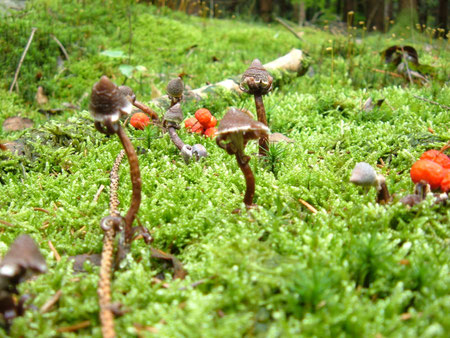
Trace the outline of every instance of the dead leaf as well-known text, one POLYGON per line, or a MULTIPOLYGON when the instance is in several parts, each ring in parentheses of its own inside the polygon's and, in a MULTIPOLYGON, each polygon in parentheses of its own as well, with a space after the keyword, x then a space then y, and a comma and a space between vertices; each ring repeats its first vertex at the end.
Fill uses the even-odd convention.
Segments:
POLYGON ((294 140, 280 133, 276 132, 277 133, 270 134, 269 137, 269 142, 272 143, 284 142, 289 143, 294 143, 294 140))
POLYGON ((7 132, 12 131, 17 131, 33 127, 33 122, 31 119, 19 117, 20 116, 13 116, 15 117, 10 117, 6 119, 3 123, 3 130, 7 132))
POLYGON ((176 278, 184 279, 187 274, 187 273, 184 269, 180 261, 174 256, 170 254, 164 252, 160 250, 154 248, 150 248, 151 252, 151 257, 161 259, 172 262, 174 269, 174 273, 173 277, 176 278))
POLYGON ((44 90, 42 86, 39 86, 37 90, 35 98, 38 105, 44 105, 48 103, 48 99, 44 92, 44 90))
POLYGON ((70 256, 69 259, 74 261, 73 266, 73 270, 76 272, 83 272, 85 271, 84 266, 85 261, 92 263, 91 264, 96 266, 100 266, 101 260, 101 254, 82 254, 80 255, 70 256))

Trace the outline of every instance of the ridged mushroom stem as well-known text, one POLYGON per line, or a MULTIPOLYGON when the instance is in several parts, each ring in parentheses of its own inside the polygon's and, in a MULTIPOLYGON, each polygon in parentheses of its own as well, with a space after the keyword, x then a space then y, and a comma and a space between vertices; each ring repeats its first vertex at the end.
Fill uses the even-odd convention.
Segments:
MULTIPOLYGON (((257 113, 258 121, 262 123, 266 126, 267 126, 267 121, 265 109, 262 97, 262 95, 256 95, 254 96, 255 100, 255 104, 257 113)), ((269 144, 267 136, 261 136, 259 140, 259 155, 262 156, 266 156, 268 151, 269 144)))
POLYGON ((125 217, 125 227, 124 231, 125 245, 130 245, 132 238, 132 225, 140 206, 141 200, 141 188, 142 184, 139 167, 138 158, 134 148, 130 140, 122 127, 118 124, 117 134, 121 142, 127 156, 130 167, 130 174, 132 185, 132 194, 131 199, 130 206, 125 217))
POLYGON ((244 202, 247 208, 253 207, 253 199, 255 191, 255 179, 249 163, 250 158, 242 153, 238 152, 236 155, 236 159, 239 166, 245 178, 246 182, 246 191, 244 197, 244 202))
POLYGON ((172 141, 176 146, 180 151, 185 145, 185 144, 178 135, 175 128, 173 127, 168 127, 168 132, 170 137, 172 141))
MULTIPOLYGON (((100 312, 99 316, 101 321, 102 337, 111 338, 115 337, 114 322, 114 315, 111 309, 111 279, 114 248, 114 242, 116 230, 114 226, 112 226, 107 230, 105 231, 104 236, 98 287, 98 291, 100 312)), ((110 215, 113 216, 120 217, 118 210, 119 201, 117 195, 119 180, 118 172, 119 170, 120 164, 125 154, 125 150, 121 150, 116 159, 110 174, 110 215)))

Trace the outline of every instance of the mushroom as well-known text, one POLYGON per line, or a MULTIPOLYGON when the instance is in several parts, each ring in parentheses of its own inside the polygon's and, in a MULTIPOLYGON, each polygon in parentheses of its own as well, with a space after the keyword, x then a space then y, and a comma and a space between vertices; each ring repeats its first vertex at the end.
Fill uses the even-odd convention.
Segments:
POLYGON ((118 87, 119 89, 122 93, 130 102, 130 103, 136 107, 141 110, 151 118, 154 124, 159 124, 159 118, 157 113, 142 103, 136 100, 136 96, 131 88, 123 85, 118 87))
POLYGON ((177 78, 170 80, 167 86, 167 92, 168 96, 171 101, 171 106, 175 105, 176 103, 180 102, 183 96, 184 86, 184 84, 181 77, 177 77, 177 78))
POLYGON ((9 250, 0 263, 0 315, 3 317, 6 329, 8 330, 14 318, 23 314, 24 310, 24 302, 27 297, 23 296, 17 301, 14 295, 18 293, 16 288, 18 284, 28 279, 35 274, 45 273, 47 270, 46 262, 32 238, 27 235, 21 235, 14 241, 9 250))
POLYGON ((21 235, 14 241, 9 250, 0 263, 0 289, 5 289, 9 284, 14 286, 28 279, 34 274, 45 273, 47 270, 46 262, 34 241, 29 235, 21 235))
MULTIPOLYGON (((272 85, 273 79, 263 66, 259 59, 255 59, 244 73, 241 79, 240 86, 241 90, 254 96, 257 113, 258 121, 267 126, 267 122, 265 109, 262 97, 272 90, 272 85)), ((259 138, 259 156, 266 156, 268 149, 268 134, 259 138)))
POLYGON ((129 101, 122 91, 112 82, 106 76, 102 76, 99 82, 95 83, 92 89, 90 109, 91 113, 95 120, 95 127, 101 132, 107 134, 117 134, 121 142, 127 156, 130 167, 130 173, 132 184, 132 193, 130 207, 124 219, 125 223, 124 235, 126 245, 131 243, 132 235, 132 224, 140 207, 141 199, 141 188, 142 184, 139 167, 138 159, 134 148, 130 140, 121 126, 118 122, 121 115, 131 113, 131 105, 129 101))
POLYGON ((367 163, 363 162, 358 162, 355 166, 351 174, 350 182, 356 185, 363 186, 367 192, 373 185, 377 191, 377 203, 384 204, 388 203, 390 201, 391 197, 387 188, 386 181, 384 176, 380 174, 377 175, 375 171, 371 165, 367 163))
POLYGON ((246 183, 246 190, 244 198, 244 202, 247 208, 253 207, 253 198, 255 190, 255 179, 249 164, 250 157, 245 155, 244 150, 247 143, 250 140, 268 136, 269 128, 262 123, 254 120, 245 113, 235 108, 230 108, 221 121, 218 129, 216 141, 217 145, 227 151, 228 154, 235 155, 238 164, 245 177, 246 183))

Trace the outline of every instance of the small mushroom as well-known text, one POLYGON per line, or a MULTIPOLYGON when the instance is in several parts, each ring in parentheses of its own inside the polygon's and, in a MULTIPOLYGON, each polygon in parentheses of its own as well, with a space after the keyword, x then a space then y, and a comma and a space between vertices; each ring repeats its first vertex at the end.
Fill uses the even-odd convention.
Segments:
POLYGON ((227 151, 228 154, 235 155, 238 164, 246 180, 246 190, 244 198, 244 202, 247 208, 253 207, 253 198, 255 190, 255 179, 249 164, 250 157, 245 155, 244 150, 248 141, 254 139, 258 139, 261 137, 268 136, 269 128, 262 123, 254 120, 245 113, 235 108, 230 108, 222 119, 218 129, 216 141, 217 145, 227 151))
POLYGON ((192 148, 192 154, 195 158, 197 162, 198 161, 202 158, 207 157, 208 155, 206 148, 201 144, 195 144, 192 148))
POLYGON ((21 235, 14 241, 9 250, 0 263, 0 289, 4 289, 5 284, 9 284, 16 285, 26 280, 35 274, 45 273, 47 270, 46 262, 34 241, 29 235, 21 235))
POLYGON ((365 188, 366 192, 373 186, 377 189, 377 203, 384 204, 388 203, 390 201, 391 197, 387 188, 386 182, 384 176, 380 174, 377 175, 375 171, 371 165, 367 163, 363 162, 358 162, 355 166, 351 174, 350 181, 353 184, 361 186, 365 188))
POLYGON ((171 102, 171 106, 172 106, 181 101, 183 94, 184 88, 184 84, 181 78, 177 77, 177 78, 173 79, 168 83, 167 88, 167 93, 171 102))
POLYGON ((415 186, 414 194, 406 195, 408 196, 403 197, 400 201, 402 204, 407 205, 411 207, 415 205, 420 203, 426 198, 427 194, 431 193, 430 185, 427 182, 423 181, 419 181, 415 186))
POLYGON ((111 81, 106 76, 102 76, 102 78, 93 86, 92 91, 90 109, 91 113, 95 120, 95 125, 98 130, 103 133, 110 134, 116 133, 120 140, 127 156, 130 167, 130 173, 132 184, 132 194, 130 206, 125 218, 125 226, 124 235, 126 245, 131 244, 132 234, 132 224, 140 207, 141 199, 141 188, 142 184, 139 167, 138 159, 134 148, 130 140, 121 126, 118 122, 120 115, 131 112, 131 104, 122 91, 111 81))
MULTIPOLYGON (((262 97, 272 90, 272 85, 273 79, 263 66, 259 59, 255 59, 244 73, 241 79, 240 86, 241 90, 254 96, 258 119, 258 121, 267 126, 267 121, 265 109, 262 97)), ((262 136, 259 140, 259 148, 260 146, 259 155, 262 156, 266 156, 268 149, 268 136, 262 136)))
POLYGON ((176 104, 170 107, 165 114, 163 120, 163 127, 166 128, 172 127, 176 129, 180 129, 180 124, 182 123, 183 119, 183 114, 180 103, 176 103, 176 104))

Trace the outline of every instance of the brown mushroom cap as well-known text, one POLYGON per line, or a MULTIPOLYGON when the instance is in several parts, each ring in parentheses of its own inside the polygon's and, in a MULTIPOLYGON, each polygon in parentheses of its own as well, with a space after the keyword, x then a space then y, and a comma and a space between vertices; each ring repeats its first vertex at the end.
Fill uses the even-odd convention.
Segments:
POLYGON ((269 128, 262 123, 253 119, 247 114, 233 107, 227 111, 227 112, 219 124, 218 131, 216 135, 224 137, 224 136, 235 133, 242 133, 246 141, 253 139, 258 139, 263 136, 267 136, 269 132, 269 128))
POLYGON ((167 86, 167 92, 170 97, 177 98, 181 98, 184 90, 184 85, 182 79, 179 77, 175 79, 170 80, 167 86))
POLYGON ((15 281, 17 283, 26 279, 35 273, 43 273, 47 271, 47 268, 45 260, 39 250, 33 239, 27 235, 21 235, 14 241, 6 255, 0 263, 0 278, 4 278, 15 281))
POLYGON ((95 83, 92 89, 90 108, 91 113, 95 120, 102 122, 108 119, 112 122, 116 122, 120 118, 121 114, 131 114, 132 106, 120 89, 106 76, 102 76, 99 82, 95 83))
POLYGON ((255 59, 252 63, 244 73, 241 79, 240 85, 240 89, 251 94, 256 95, 264 95, 268 93, 272 89, 272 85, 273 79, 263 66, 259 59, 255 59))
POLYGON ((183 114, 180 103, 177 103, 168 109, 164 116, 163 123, 163 127, 167 127, 171 126, 176 128, 179 129, 179 126, 183 120, 183 114))

